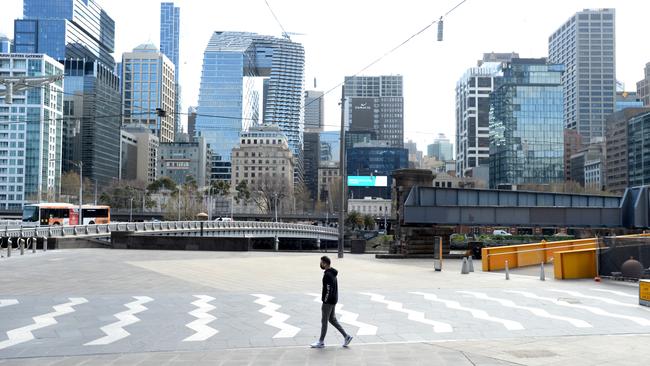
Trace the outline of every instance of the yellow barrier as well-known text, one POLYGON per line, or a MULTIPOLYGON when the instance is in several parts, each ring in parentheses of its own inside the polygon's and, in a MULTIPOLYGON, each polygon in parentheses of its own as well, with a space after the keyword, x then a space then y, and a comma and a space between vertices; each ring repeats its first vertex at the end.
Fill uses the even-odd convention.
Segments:
POLYGON ((640 305, 649 306, 650 308, 650 280, 640 280, 639 283, 639 301, 640 305))
POLYGON ((506 259, 510 269, 525 266, 535 265, 553 260, 555 253, 561 251, 568 251, 595 248, 597 244, 597 239, 591 238, 589 239, 582 239, 552 242, 547 242, 543 241, 539 243, 496 247, 482 248, 482 267, 483 271, 492 271, 504 269, 506 259))
POLYGON ((555 252, 554 269, 554 275, 555 279, 571 279, 594 278, 598 275, 596 262, 597 250, 596 248, 586 249, 555 252))

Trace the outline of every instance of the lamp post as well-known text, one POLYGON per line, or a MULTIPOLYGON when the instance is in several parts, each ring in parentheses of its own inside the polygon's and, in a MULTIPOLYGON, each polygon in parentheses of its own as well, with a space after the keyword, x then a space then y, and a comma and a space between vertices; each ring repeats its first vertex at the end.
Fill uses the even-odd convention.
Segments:
POLYGON ((130 207, 129 222, 132 222, 133 203, 134 198, 132 197, 130 197, 130 207))
POLYGON ((274 193, 274 206, 275 216, 275 220, 276 224, 278 222, 277 209, 277 204, 278 194, 276 193, 274 193))
POLYGON ((340 102, 341 108, 340 144, 340 154, 339 158, 341 185, 341 200, 338 221, 339 234, 338 247, 338 258, 343 258, 344 254, 345 212, 346 208, 347 186, 345 165, 346 161, 345 152, 345 131, 344 116, 345 88, 343 84, 342 89, 342 93, 340 102))
POLYGON ((78 225, 83 225, 82 203, 83 201, 83 161, 77 161, 79 162, 71 161, 69 162, 79 168, 80 181, 79 194, 79 204, 78 221, 78 225))

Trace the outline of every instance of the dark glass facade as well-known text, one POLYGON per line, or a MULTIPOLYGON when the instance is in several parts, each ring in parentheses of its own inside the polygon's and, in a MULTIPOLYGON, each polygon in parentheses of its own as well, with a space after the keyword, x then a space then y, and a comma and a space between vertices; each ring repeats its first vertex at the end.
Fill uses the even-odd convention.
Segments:
POLYGON ((650 113, 645 113, 629 119, 627 132, 628 156, 628 187, 635 187, 650 184, 650 156, 647 151, 650 151, 650 113))
POLYGON ((309 190, 312 199, 315 199, 318 189, 318 170, 320 162, 320 154, 321 150, 320 139, 320 132, 304 132, 304 180, 305 184, 309 190))
POLYGON ((346 152, 347 162, 347 176, 388 176, 388 187, 348 187, 348 196, 356 198, 362 198, 367 196, 374 197, 379 197, 387 199, 391 197, 392 172, 397 169, 408 168, 408 150, 401 148, 382 146, 370 147, 353 147, 346 152))
POLYGON ((503 64, 501 70, 503 74, 490 98, 490 188, 497 188, 502 185, 533 184, 549 184, 563 181, 564 174, 563 93, 561 81, 564 65, 548 64, 545 59, 514 59, 510 62, 503 64))

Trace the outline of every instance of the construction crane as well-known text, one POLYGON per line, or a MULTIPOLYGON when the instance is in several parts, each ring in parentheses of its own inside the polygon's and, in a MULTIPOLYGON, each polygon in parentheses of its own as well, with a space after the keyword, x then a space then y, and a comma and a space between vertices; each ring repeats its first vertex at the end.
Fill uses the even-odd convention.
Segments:
POLYGON ((61 75, 43 76, 12 76, 0 77, 0 85, 4 85, 4 90, 0 90, 0 97, 5 96, 5 104, 12 104, 13 95, 14 93, 32 88, 42 87, 63 79, 64 75, 60 74, 61 75))

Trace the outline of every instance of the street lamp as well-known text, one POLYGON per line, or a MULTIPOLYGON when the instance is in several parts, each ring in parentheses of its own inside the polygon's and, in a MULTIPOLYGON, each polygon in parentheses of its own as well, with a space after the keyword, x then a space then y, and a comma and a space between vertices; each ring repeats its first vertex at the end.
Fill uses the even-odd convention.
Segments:
POLYGON ((277 206, 278 194, 276 193, 274 193, 274 202, 275 220, 276 224, 278 221, 277 210, 277 206))
POLYGON ((130 207, 129 222, 132 222, 133 203, 134 198, 132 197, 130 197, 130 207))
POLYGON ((83 161, 76 162, 74 161, 70 161, 73 165, 79 168, 80 181, 79 194, 79 206, 78 221, 78 225, 83 225, 82 203, 83 201, 83 161))

